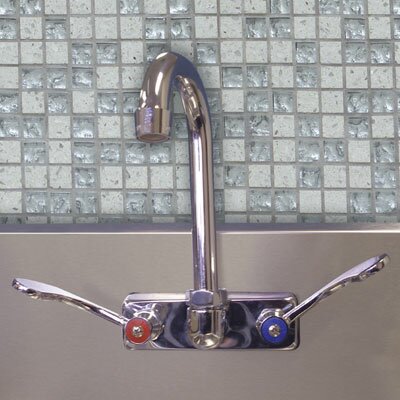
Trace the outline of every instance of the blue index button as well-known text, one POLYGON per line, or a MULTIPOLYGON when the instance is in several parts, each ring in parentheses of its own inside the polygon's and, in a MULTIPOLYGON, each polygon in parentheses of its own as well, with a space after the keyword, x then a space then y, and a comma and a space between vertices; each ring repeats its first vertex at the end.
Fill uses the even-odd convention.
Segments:
POLYGON ((282 318, 276 317, 270 317, 263 322, 260 330, 262 338, 267 342, 273 344, 280 344, 287 338, 288 332, 288 326, 282 318))

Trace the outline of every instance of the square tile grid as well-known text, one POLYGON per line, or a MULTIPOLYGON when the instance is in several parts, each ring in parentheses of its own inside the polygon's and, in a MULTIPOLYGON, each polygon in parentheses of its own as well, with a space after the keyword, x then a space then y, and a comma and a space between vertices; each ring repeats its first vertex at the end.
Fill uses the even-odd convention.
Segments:
POLYGON ((178 51, 195 63, 207 89, 211 109, 214 141, 215 214, 219 222, 298 222, 303 223, 399 222, 399 192, 400 0, 135 0, 0 0, 0 50, 3 56, 0 65, 0 223, 69 223, 190 222, 189 166, 186 123, 178 96, 174 95, 174 117, 171 141, 160 144, 144 144, 135 139, 133 113, 136 108, 142 80, 148 64, 162 51, 178 51))

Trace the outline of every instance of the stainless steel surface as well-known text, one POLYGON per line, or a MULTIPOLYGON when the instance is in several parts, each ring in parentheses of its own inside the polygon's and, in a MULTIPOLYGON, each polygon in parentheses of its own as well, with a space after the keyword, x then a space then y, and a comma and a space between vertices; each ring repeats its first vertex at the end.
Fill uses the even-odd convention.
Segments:
POLYGON ((298 305, 295 295, 288 293, 254 293, 250 292, 232 293, 222 291, 227 297, 214 303, 216 297, 209 291, 196 290, 186 293, 184 302, 180 295, 159 293, 141 294, 134 293, 128 296, 123 303, 123 316, 88 301, 62 289, 39 282, 18 278, 13 280, 13 287, 35 299, 56 300, 92 313, 122 327, 124 340, 126 348, 143 349, 179 349, 186 348, 209 349, 229 349, 266 348, 292 350, 298 346, 298 329, 297 319, 328 296, 350 283, 363 281, 385 267, 389 261, 389 257, 384 254, 369 259, 345 272, 298 305))
POLYGON ((0 234, 1 267, 0 272, 0 398, 6 400, 25 398, 31 400, 56 399, 105 400, 111 398, 126 400, 136 397, 150 399, 161 397, 198 400, 204 399, 204 391, 193 390, 194 376, 198 387, 204 387, 218 399, 242 399, 251 395, 258 398, 271 397, 281 399, 334 400, 341 398, 348 400, 372 399, 391 400, 400 398, 398 372, 400 368, 400 314, 395 310, 400 301, 400 226, 314 226, 310 231, 301 226, 221 226, 218 230, 219 273, 221 284, 233 290, 256 291, 269 291, 290 289, 304 300, 312 287, 319 287, 342 273, 344 265, 356 264, 362 259, 384 252, 391 255, 391 267, 362 284, 343 291, 301 319, 302 344, 296 351, 283 352, 263 351, 144 351, 128 352, 121 346, 119 330, 97 318, 91 318, 68 307, 28 301, 9 286, 13 276, 31 276, 43 281, 57 282, 117 311, 125 294, 133 290, 144 292, 161 292, 165 290, 181 293, 181 300, 185 301, 184 291, 192 284, 186 267, 191 263, 190 227, 121 225, 120 226, 74 226, 2 227, 20 233, 4 232, 0 234), (35 234, 21 232, 30 229, 44 232, 35 234), (160 251, 154 252, 154 241, 158 244, 160 251), (81 231, 67 233, 68 228, 81 231), (375 326, 381 327, 378 336, 375 326))
POLYGON ((293 309, 285 313, 282 317, 288 324, 292 323, 309 310, 327 297, 336 292, 341 288, 342 288, 353 282, 361 282, 383 269, 389 262, 389 257, 385 254, 373 257, 355 266, 339 276, 303 301, 293 309))
MULTIPOLYGON (((220 333, 224 340, 218 345, 218 350, 235 349, 268 349, 291 350, 298 346, 298 323, 293 323, 290 327, 288 336, 284 343, 277 345, 266 343, 255 328, 258 317, 262 309, 279 310, 293 308, 297 303, 295 295, 291 293, 271 292, 266 293, 260 292, 255 293, 247 292, 229 292, 228 297, 229 304, 224 319, 224 331, 220 333)), ((194 345, 190 333, 186 328, 189 319, 185 297, 177 293, 164 294, 156 293, 134 293, 127 296, 123 304, 123 314, 126 319, 130 319, 140 314, 143 310, 154 309, 162 310, 162 317, 163 331, 156 340, 137 345, 133 344, 124 336, 125 346, 129 349, 191 349, 198 347, 194 345)), ((213 323, 212 319, 207 323, 213 323)))
POLYGON ((117 325, 122 326, 127 322, 127 319, 120 315, 108 309, 91 302, 76 295, 54 286, 31 280, 19 278, 14 278, 12 284, 12 286, 17 290, 25 294, 34 299, 45 300, 51 300, 58 301, 76 308, 86 311, 104 319, 117 325))
POLYGON ((200 77, 194 65, 186 58, 178 54, 170 52, 159 54, 149 67, 144 78, 135 120, 138 139, 147 142, 159 142, 169 139, 171 119, 170 111, 172 92, 175 87, 180 95, 186 116, 189 135, 189 158, 191 182, 191 203, 193 226, 192 236, 193 246, 194 290, 189 297, 188 321, 192 340, 194 345, 199 348, 213 348, 218 346, 223 338, 224 322, 226 305, 224 301, 226 294, 218 286, 216 249, 215 238, 215 227, 214 204, 211 123, 206 93, 200 77), (199 304, 195 302, 195 297, 209 298, 207 303, 199 304))

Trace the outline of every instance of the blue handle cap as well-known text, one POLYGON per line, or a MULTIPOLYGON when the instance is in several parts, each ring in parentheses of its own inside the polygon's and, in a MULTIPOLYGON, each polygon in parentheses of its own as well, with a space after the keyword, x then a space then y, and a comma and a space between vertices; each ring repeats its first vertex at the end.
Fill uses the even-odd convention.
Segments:
POLYGON ((287 338, 288 332, 288 327, 286 323, 282 318, 276 317, 270 317, 263 322, 260 329, 262 338, 267 342, 273 344, 280 344, 287 338), (270 331, 275 329, 275 334, 270 331))

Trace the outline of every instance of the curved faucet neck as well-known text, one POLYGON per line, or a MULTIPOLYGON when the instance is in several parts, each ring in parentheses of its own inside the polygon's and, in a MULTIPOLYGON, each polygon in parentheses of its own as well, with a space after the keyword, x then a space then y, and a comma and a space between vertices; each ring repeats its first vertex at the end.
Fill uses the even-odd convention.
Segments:
POLYGON ((189 135, 189 151, 191 186, 191 204, 193 223, 193 249, 194 289, 216 292, 218 288, 215 229, 212 152, 212 140, 210 116, 205 90, 200 77, 193 64, 183 56, 173 53, 164 53, 159 55, 147 70, 140 95, 139 108, 136 112, 136 118, 137 136, 139 140, 150 142, 159 142, 169 139, 171 121, 170 112, 173 88, 177 89, 182 101, 187 120, 189 135))

